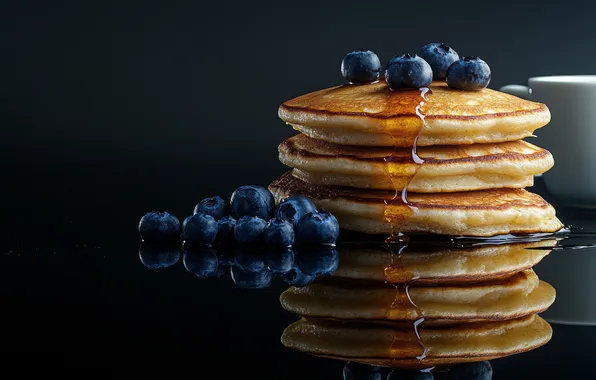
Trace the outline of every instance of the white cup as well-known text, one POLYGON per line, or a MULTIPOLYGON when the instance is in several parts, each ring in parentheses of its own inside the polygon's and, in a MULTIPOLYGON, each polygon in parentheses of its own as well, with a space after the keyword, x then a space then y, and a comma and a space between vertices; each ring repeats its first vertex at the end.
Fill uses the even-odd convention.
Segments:
POLYGON ((538 138, 536 144, 550 151, 554 156, 555 166, 543 175, 547 189, 564 205, 573 207, 596 208, 596 75, 563 75, 555 76, 531 77, 528 81, 528 86, 510 85, 502 87, 500 91, 534 101, 546 104, 551 112, 551 123, 535 132, 538 138))

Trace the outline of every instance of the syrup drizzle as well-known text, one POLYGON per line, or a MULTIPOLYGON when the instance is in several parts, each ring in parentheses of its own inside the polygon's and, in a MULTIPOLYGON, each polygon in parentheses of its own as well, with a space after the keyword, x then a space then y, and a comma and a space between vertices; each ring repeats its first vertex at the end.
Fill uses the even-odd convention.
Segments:
MULTIPOLYGON (((410 162, 414 165, 413 173, 407 172, 407 168, 392 166, 392 162, 397 155, 398 145, 397 139, 399 131, 388 129, 394 141, 394 151, 392 156, 384 158, 387 174, 393 184, 395 191, 394 197, 389 201, 385 201, 385 218, 392 226, 392 233, 387 242, 403 241, 404 236, 401 230, 404 224, 411 215, 419 210, 416 205, 408 200, 408 188, 425 161, 418 154, 417 149, 420 136, 426 125, 425 116, 421 109, 427 102, 426 96, 433 92, 427 87, 419 89, 419 94, 420 99, 414 109, 414 112, 417 116, 419 120, 415 134, 411 144, 410 162), (404 176, 406 179, 404 183, 404 176)), ((403 91, 395 91, 387 90, 390 91, 389 96, 406 96, 403 91)), ((403 90, 410 92, 418 90, 403 90)))
POLYGON ((418 360, 423 360, 427 355, 428 350, 421 338, 419 330, 419 326, 424 320, 423 313, 414 301, 410 293, 410 286, 421 277, 409 270, 404 261, 402 256, 408 246, 407 244, 400 244, 390 243, 384 246, 389 252, 391 256, 391 261, 384 269, 386 282, 395 288, 395 295, 386 313, 389 320, 395 310, 405 311, 413 314, 414 320, 412 324, 406 327, 407 336, 412 337, 405 342, 399 338, 403 334, 398 334, 403 331, 399 329, 394 334, 391 345, 389 349, 389 354, 391 358, 395 358, 399 354, 404 355, 404 350, 406 350, 406 355, 412 355, 418 360), (414 344, 410 347, 410 342, 414 344))
MULTIPOLYGON (((403 233, 402 228, 412 214, 418 211, 418 207, 408 199, 408 188, 425 161, 419 156, 417 151, 418 141, 422 132, 426 125, 425 116, 422 109, 426 102, 426 95, 433 92, 427 87, 419 89, 419 99, 413 111, 419 120, 416 126, 415 136, 411 141, 411 146, 409 163, 415 165, 412 173, 411 165, 393 166, 392 163, 397 156, 398 146, 403 144, 397 143, 400 131, 388 128, 394 142, 394 151, 392 156, 384 158, 387 174, 395 189, 395 195, 391 200, 385 202, 385 219, 392 225, 392 234, 387 238, 385 248, 391 253, 391 262, 384 269, 386 283, 391 284, 395 289, 395 295, 387 311, 388 320, 395 310, 406 311, 413 322, 406 326, 408 338, 406 342, 398 337, 403 337, 403 331, 395 331, 389 352, 390 358, 397 358, 398 354, 404 355, 404 351, 409 352, 408 356, 413 356, 420 361, 426 358, 428 350, 422 340, 419 329, 420 324, 424 321, 423 313, 411 297, 410 288, 419 276, 411 272, 404 262, 402 255, 408 246, 409 237, 403 233)), ((411 96, 415 90, 393 91, 389 90, 390 101, 392 96, 400 97, 411 96)))

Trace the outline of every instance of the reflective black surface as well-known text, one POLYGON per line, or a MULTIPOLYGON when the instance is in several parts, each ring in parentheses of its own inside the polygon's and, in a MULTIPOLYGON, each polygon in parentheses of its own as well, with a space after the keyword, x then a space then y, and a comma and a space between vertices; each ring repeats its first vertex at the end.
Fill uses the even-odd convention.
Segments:
MULTIPOLYGON (((0 294, 2 330, 1 350, 5 353, 3 365, 21 365, 19 361, 8 360, 12 354, 19 353, 32 357, 52 355, 62 358, 47 364, 47 372, 63 366, 73 367, 148 368, 130 356, 151 361, 150 368, 167 367, 182 356, 198 372, 216 370, 224 378, 245 377, 301 379, 341 378, 344 362, 314 357, 283 347, 280 341, 281 332, 298 317, 282 310, 278 296, 294 281, 309 282, 308 276, 317 274, 317 268, 334 269, 334 253, 331 249, 317 255, 328 260, 314 265, 312 261, 300 263, 294 252, 244 251, 240 249, 204 249, 201 253, 174 249, 168 252, 156 251, 140 246, 135 224, 142 213, 133 216, 131 210, 124 209, 120 216, 90 220, 71 221, 67 225, 33 234, 29 238, 5 237, 0 258, 0 294), (308 273, 297 279, 296 268, 301 268, 308 273)), ((551 342, 535 351, 492 361, 493 379, 511 379, 593 377, 596 373, 590 362, 596 346, 596 327, 553 324, 554 334, 551 342)), ((563 222, 586 225, 584 241, 590 243, 591 213, 558 208, 563 222)), ((535 268, 540 277, 542 265, 562 254, 570 263, 593 252, 588 250, 555 250, 535 268)), ((539 181, 533 189, 547 196, 539 181)), ((578 301, 587 305, 596 303, 592 298, 578 301)), ((570 274, 570 281, 589 281, 570 274)))
MULTIPOLYGON (((308 379, 341 379, 344 363, 317 358, 284 348, 278 340, 284 328, 297 318, 281 309, 278 296, 288 285, 279 274, 271 275, 271 285, 263 289, 239 289, 228 272, 200 278, 186 269, 183 251, 163 255, 139 254, 138 219, 151 209, 171 211, 183 220, 201 198, 214 195, 228 196, 238 185, 267 184, 287 169, 277 160, 277 144, 296 133, 277 118, 277 106, 294 96, 341 83, 340 60, 346 52, 362 47, 374 50, 383 61, 402 52, 414 52, 427 41, 445 41, 462 53, 478 55, 491 64, 493 89, 509 83, 524 83, 533 75, 593 73, 594 37, 593 17, 596 4, 585 0, 543 1, 386 2, 381 5, 361 2, 282 1, 172 2, 147 0, 122 2, 26 1, 2 2, 2 59, 0 169, 0 360, 5 378, 31 371, 47 376, 65 374, 64 368, 109 368, 131 377, 140 373, 155 374, 157 369, 201 379, 215 371, 215 378, 308 379), (159 269, 148 269, 176 261, 172 266, 159 269)), ((594 327, 554 325, 554 337, 548 345, 534 352, 492 362, 495 379, 593 378, 594 327)), ((540 274, 566 273, 569 277, 556 286, 561 294, 555 305, 593 305, 591 252, 556 251, 544 260, 556 265, 536 268, 540 274), (586 290, 577 297, 564 297, 578 289, 586 290)), ((591 213, 573 214, 558 208, 564 222, 585 225, 595 219, 591 213)), ((207 260, 185 260, 194 273, 211 274, 207 260)), ((295 273, 286 280, 303 283, 310 280, 307 275, 295 273)), ((218 263, 231 264, 234 258, 218 256, 218 263)), ((78 377, 88 377, 92 371, 80 372, 78 377)))

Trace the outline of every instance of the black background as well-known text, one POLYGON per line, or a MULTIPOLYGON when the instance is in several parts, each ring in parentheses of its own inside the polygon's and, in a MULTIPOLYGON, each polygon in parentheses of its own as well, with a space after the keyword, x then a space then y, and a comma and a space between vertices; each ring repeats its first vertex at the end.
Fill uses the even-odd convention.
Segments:
MULTIPOLYGON (((167 209, 182 216, 204 194, 230 194, 237 185, 253 183, 266 185, 285 169, 277 160, 277 144, 295 132, 277 118, 277 108, 283 101, 309 91, 342 83, 339 66, 345 52, 364 47, 374 50, 384 62, 398 53, 413 52, 428 41, 446 41, 462 55, 477 55, 489 62, 493 74, 492 89, 510 83, 524 83, 532 75, 594 73, 593 3, 588 1, 395 1, 287 2, 231 1, 219 2, 140 1, 98 1, 6 2, 0 12, 2 37, 2 81, 1 85, 3 194, 2 205, 8 209, 7 219, 18 218, 19 223, 7 223, 10 234, 22 233, 22 223, 33 223, 38 233, 70 222, 108 217, 137 218, 150 208, 167 209)), ((104 231, 93 222, 87 228, 104 231)))
MULTIPOLYGON (((594 2, 585 1, 343 1, 339 2, 277 1, 145 1, 4 1, 0 10, 0 110, 2 115, 0 149, 2 225, 0 239, 5 256, 1 267, 5 325, 10 336, 3 348, 7 352, 30 350, 67 353, 96 366, 113 352, 158 351, 194 351, 196 357, 226 361, 232 366, 247 362, 250 369, 276 365, 291 367, 282 376, 305 376, 310 367, 292 366, 299 356, 287 357, 276 339, 293 316, 279 318, 276 288, 256 297, 253 293, 227 300, 224 285, 200 285, 180 267, 158 275, 148 274, 138 261, 136 225, 141 215, 153 209, 168 210, 183 218, 202 197, 217 194, 227 196, 241 184, 268 184, 286 169, 277 160, 277 144, 295 133, 277 118, 277 106, 293 96, 343 82, 338 68, 344 53, 359 48, 370 48, 385 62, 395 54, 417 51, 426 42, 446 42, 462 55, 478 55, 489 63, 493 74, 492 89, 510 83, 524 83, 532 75, 594 74, 594 2)), ((144 360, 157 365, 159 358, 119 356, 120 361, 144 360)))

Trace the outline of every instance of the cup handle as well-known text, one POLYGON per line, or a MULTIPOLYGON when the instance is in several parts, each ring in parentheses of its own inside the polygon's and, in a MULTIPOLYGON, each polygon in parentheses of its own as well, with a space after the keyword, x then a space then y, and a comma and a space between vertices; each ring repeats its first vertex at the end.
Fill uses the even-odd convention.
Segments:
POLYGON ((507 85, 500 88, 499 91, 513 95, 523 99, 530 100, 531 100, 531 96, 532 92, 530 88, 524 85, 510 84, 511 85, 507 85))

